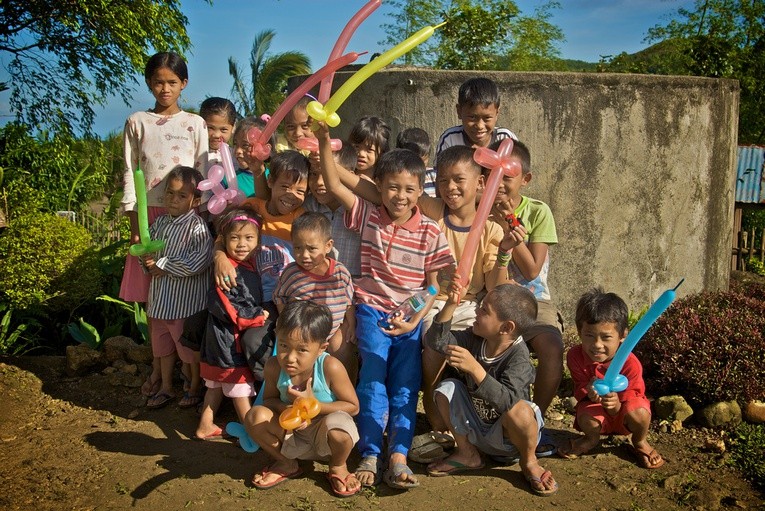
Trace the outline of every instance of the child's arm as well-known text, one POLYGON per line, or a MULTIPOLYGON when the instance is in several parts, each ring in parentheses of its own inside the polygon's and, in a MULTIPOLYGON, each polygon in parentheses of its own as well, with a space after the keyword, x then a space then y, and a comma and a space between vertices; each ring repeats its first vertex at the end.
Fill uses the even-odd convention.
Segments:
POLYGON ((225 251, 224 242, 222 236, 218 236, 213 245, 213 273, 215 284, 221 289, 226 292, 230 291, 236 284, 236 272, 234 267, 231 263, 225 251))
POLYGON ((353 335, 353 330, 348 329, 355 329, 355 319, 353 306, 349 304, 344 316, 343 321, 332 336, 330 337, 328 351, 332 354, 341 349, 343 343, 350 340, 350 335, 353 335), (348 324, 352 322, 352 326, 348 324))
MULTIPOLYGON (((512 259, 518 267, 524 277, 528 280, 533 280, 539 275, 548 253, 548 244, 532 242, 527 244, 523 243, 518 244, 512 251, 512 259)), ((523 229, 525 234, 525 230, 521 227, 516 227, 516 229, 523 229)))
POLYGON ((480 382, 476 381, 477 387, 475 391, 476 396, 482 398, 493 406, 500 414, 512 408, 518 402, 527 398, 529 386, 534 378, 534 370, 530 362, 528 351, 515 346, 510 348, 512 352, 503 371, 495 377, 488 375, 484 372, 484 377, 480 382))
POLYGON ((261 166, 253 170, 252 174, 254 183, 255 197, 260 198, 266 201, 270 200, 271 196, 271 191, 266 177, 265 166, 262 164, 261 166))
POLYGON ((289 405, 281 401, 279 390, 276 385, 281 369, 275 356, 267 361, 264 369, 263 400, 263 405, 270 409, 277 415, 286 409, 289 405))
MULTIPOLYGON (((415 329, 420 322, 434 305, 437 296, 430 296, 425 306, 407 321, 402 318, 392 318, 389 322, 392 328, 385 329, 385 332, 391 336, 399 336, 410 332, 415 329)), ((437 279, 437 271, 431 271, 426 273, 427 286, 432 285, 438 289, 439 285, 437 279)))
POLYGON ((336 401, 329 403, 321 403, 321 414, 327 414, 337 411, 344 411, 353 417, 359 412, 359 404, 357 395, 346 370, 342 363, 337 359, 331 356, 324 358, 324 369, 325 377, 330 388, 336 397, 336 401))
POLYGON ((327 189, 348 211, 352 210, 355 202, 357 200, 355 194, 346 186, 341 182, 338 172, 332 153, 329 132, 324 123, 316 123, 320 126, 316 133, 319 143, 319 147, 322 175, 327 189))

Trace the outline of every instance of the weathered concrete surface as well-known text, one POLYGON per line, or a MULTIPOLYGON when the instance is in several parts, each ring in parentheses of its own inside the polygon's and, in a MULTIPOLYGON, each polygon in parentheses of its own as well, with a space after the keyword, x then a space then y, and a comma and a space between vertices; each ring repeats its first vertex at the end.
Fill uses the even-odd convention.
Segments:
MULTIPOLYGON (((728 285, 734 191, 739 86, 736 81, 686 77, 610 74, 480 72, 498 83, 502 100, 498 124, 512 129, 531 148, 533 179, 524 193, 548 202, 556 219, 560 244, 552 249, 550 281, 555 301, 570 324, 577 299, 588 288, 598 285, 622 295, 633 310, 640 308, 685 277, 679 296, 702 290, 724 288, 728 285)), ((459 85, 476 72, 396 68, 376 73, 353 93, 338 112, 343 122, 333 133, 343 139, 357 118, 366 114, 379 115, 391 125, 394 137, 403 127, 418 126, 430 133, 434 143, 443 130, 458 123, 454 106, 459 85)), ((350 73, 338 73, 333 84, 336 89, 349 77, 350 73)))

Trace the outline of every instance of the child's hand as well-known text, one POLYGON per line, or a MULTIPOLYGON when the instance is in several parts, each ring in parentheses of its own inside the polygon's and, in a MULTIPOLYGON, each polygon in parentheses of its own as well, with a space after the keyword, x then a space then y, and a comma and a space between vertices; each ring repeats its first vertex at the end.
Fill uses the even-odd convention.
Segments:
POLYGON ((305 388, 302 390, 293 386, 288 388, 287 393, 293 403, 294 403, 294 400, 300 397, 311 398, 315 398, 312 388, 312 377, 309 377, 305 383, 305 388))
POLYGON ((410 332, 415 329, 419 321, 415 322, 408 321, 404 321, 403 318, 395 317, 390 319, 388 323, 390 324, 392 328, 386 328, 382 330, 390 336, 397 336, 405 334, 410 332))
POLYGON ((600 403, 601 397, 595 390, 593 385, 595 380, 594 376, 587 387, 587 396, 590 401, 594 403, 600 403))
POLYGON ((526 228, 522 225, 514 227, 510 227, 509 224, 505 230, 505 234, 499 246, 500 251, 508 252, 523 242, 527 234, 526 228))
POLYGON ((609 393, 600 397, 600 402, 606 412, 611 416, 617 415, 621 407, 621 403, 618 397, 618 394, 614 392, 609 393))
POLYGON ((155 278, 162 277, 168 274, 167 272, 161 269, 158 266, 154 265, 152 267, 148 269, 150 275, 155 278))
POLYGON ((148 270, 152 270, 150 269, 156 265, 155 261, 152 255, 150 254, 145 254, 141 256, 139 256, 144 265, 147 269, 148 270))
POLYGON ((234 287, 236 287, 236 271, 224 252, 216 252, 214 259, 214 276, 216 285, 225 292, 229 291, 234 287))
POLYGON ((477 360, 473 356, 470 351, 463 347, 455 345, 448 345, 445 350, 447 364, 465 373, 472 374, 476 369, 481 367, 477 360))
POLYGON ((459 304, 466 294, 468 289, 460 283, 460 277, 455 271, 447 289, 447 302, 454 304, 459 304))
POLYGON ((262 314, 264 321, 268 319, 269 315, 269 311, 264 309, 262 313, 262 314))
POLYGON ((319 121, 314 120, 312 124, 311 128, 314 133, 319 140, 329 138, 329 129, 325 122, 319 121))

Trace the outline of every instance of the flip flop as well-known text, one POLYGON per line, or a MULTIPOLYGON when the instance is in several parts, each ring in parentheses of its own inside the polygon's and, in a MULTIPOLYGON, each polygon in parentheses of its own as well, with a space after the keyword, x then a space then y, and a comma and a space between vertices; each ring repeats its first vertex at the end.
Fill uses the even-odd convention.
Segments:
POLYGON ((195 434, 193 438, 196 440, 200 440, 204 441, 220 439, 226 437, 222 428, 218 428, 209 434, 204 436, 199 436, 195 434))
POLYGON ((538 458, 548 457, 553 455, 557 452, 557 448, 554 443, 544 429, 543 431, 540 440, 535 450, 535 456, 538 458))
POLYGON ((556 493, 560 487, 556 480, 554 487, 546 490, 544 483, 553 477, 551 472, 549 470, 545 470, 541 476, 537 477, 524 474, 525 477, 529 483, 530 489, 536 496, 548 497, 556 493))
POLYGON ((151 397, 155 395, 161 388, 161 378, 153 382, 151 381, 151 377, 150 375, 142 385, 140 389, 142 395, 147 397, 151 397))
POLYGON ((361 461, 357 467, 355 473, 357 477, 359 472, 369 472, 373 474, 373 481, 371 485, 362 483, 362 486, 370 487, 379 485, 382 479, 381 468, 381 463, 378 457, 374 456, 366 456, 361 461))
POLYGON ((400 475, 405 474, 408 476, 414 476, 414 474, 409 466, 403 463, 394 463, 384 472, 383 479, 388 486, 394 489, 402 489, 404 490, 417 487, 421 484, 419 482, 403 481, 398 479, 400 475))
POLYGON ((407 458, 415 462, 423 464, 428 464, 445 458, 448 454, 445 450, 454 448, 454 440, 450 435, 434 431, 414 436, 407 458))
POLYGON ((190 408, 196 406, 203 401, 202 393, 192 394, 186 390, 183 397, 179 402, 178 406, 181 408, 190 408))
POLYGON ((475 471, 483 469, 485 465, 482 461, 478 466, 469 466, 452 459, 446 459, 442 463, 449 466, 450 468, 446 470, 439 470, 433 469, 429 466, 427 470, 428 475, 435 477, 442 477, 462 472, 471 471, 475 471))
POLYGON ((628 446, 633 454, 638 460, 639 465, 643 468, 651 470, 659 468, 665 464, 665 461, 658 452, 654 449, 648 452, 643 449, 639 449, 633 446, 628 446), (652 456, 658 456, 658 460, 655 464, 651 464, 650 460, 652 456))
POLYGON ((354 473, 350 473, 344 478, 332 473, 327 473, 326 477, 329 481, 331 490, 334 495, 341 498, 346 498, 357 494, 361 491, 362 487, 361 485, 354 490, 338 490, 335 486, 333 482, 334 480, 341 482, 347 489, 347 481, 352 477, 356 477, 354 473))
POLYGON ((286 473, 281 471, 271 470, 272 464, 262 469, 260 475, 264 477, 269 474, 275 474, 279 475, 279 478, 267 484, 259 483, 252 481, 253 486, 259 489, 270 489, 280 484, 289 479, 296 478, 302 474, 302 469, 298 466, 296 470, 290 473, 286 473))
POLYGON ((149 399, 146 406, 150 409, 158 409, 164 407, 174 399, 176 396, 160 391, 149 399))

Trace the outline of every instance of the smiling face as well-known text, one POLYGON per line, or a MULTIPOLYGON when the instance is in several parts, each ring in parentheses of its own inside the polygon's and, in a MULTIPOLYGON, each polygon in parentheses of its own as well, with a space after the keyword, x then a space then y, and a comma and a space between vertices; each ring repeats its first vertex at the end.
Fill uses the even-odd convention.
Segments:
POLYGON ((177 217, 185 214, 200 203, 199 198, 195 197, 193 184, 189 183, 185 184, 182 179, 175 178, 167 180, 163 201, 164 206, 172 217, 177 217))
POLYGON ((281 368, 286 374, 292 378, 302 375, 303 379, 312 376, 313 367, 320 354, 324 351, 327 345, 323 340, 319 341, 306 339, 298 329, 287 332, 277 331, 277 338, 278 340, 276 357, 281 368))
MULTIPOLYGON (((495 204, 500 204, 504 202, 510 202, 516 206, 521 194, 521 190, 530 182, 532 174, 528 173, 524 174, 522 173, 516 176, 512 176, 504 175, 500 182, 495 200, 495 204)), ((520 166, 520 160, 511 156, 511 160, 516 161, 520 166)))
POLYGON ((146 82, 156 100, 155 109, 156 113, 171 115, 179 110, 177 103, 182 90, 186 87, 188 80, 183 80, 168 67, 159 67, 152 75, 150 79, 146 82))
POLYGON ((209 149, 212 151, 218 151, 222 142, 229 143, 229 141, 233 132, 234 126, 229 123, 227 116, 218 114, 209 114, 205 119, 208 130, 209 149))
POLYGON ((233 259, 238 262, 242 262, 248 260, 252 255, 253 251, 257 248, 259 241, 259 232, 257 228, 253 223, 246 221, 238 221, 230 228, 231 230, 224 237, 225 241, 226 253, 233 259))
POLYGON ((496 105, 492 104, 486 106, 480 105, 457 105, 457 114, 462 123, 465 132, 472 143, 477 147, 486 147, 490 145, 493 131, 496 124, 498 113, 498 109, 496 105))
POLYGON ((616 323, 612 322, 603 322, 591 324, 584 322, 578 332, 582 343, 583 351, 592 361, 600 363, 606 362, 612 359, 625 337, 627 332, 619 332, 616 323))
POLYGON ((309 172, 308 185, 311 195, 313 196, 317 203, 327 206, 334 211, 339 206, 339 203, 335 197, 326 188, 320 168, 312 167, 309 172))
POLYGON ((304 200, 307 189, 307 179, 300 179, 296 182, 292 182, 292 177, 290 172, 283 172, 275 179, 269 176, 268 184, 271 189, 271 198, 267 205, 269 213, 273 215, 285 215, 290 213, 302 205, 304 200))
POLYGON ((451 211, 457 211, 465 207, 470 207, 475 208, 476 198, 478 191, 483 185, 483 178, 471 163, 461 161, 447 167, 440 166, 438 170, 437 183, 439 195, 446 205, 451 211))
POLYGON ((297 231, 292 230, 293 253, 295 261, 300 267, 309 272, 318 275, 325 275, 329 267, 329 262, 326 257, 333 247, 333 241, 324 237, 320 232, 308 229, 302 229, 297 231))
POLYGON ((295 107, 285 116, 284 123, 284 128, 285 136, 291 146, 296 147, 296 142, 302 138, 316 138, 311 129, 311 120, 307 113, 305 107, 295 107))
POLYGON ((393 222, 400 225, 406 222, 412 215, 412 210, 416 205, 418 199, 423 191, 422 186, 418 177, 408 172, 398 172, 387 174, 383 176, 382 180, 376 183, 381 194, 381 200, 389 215, 393 222))

